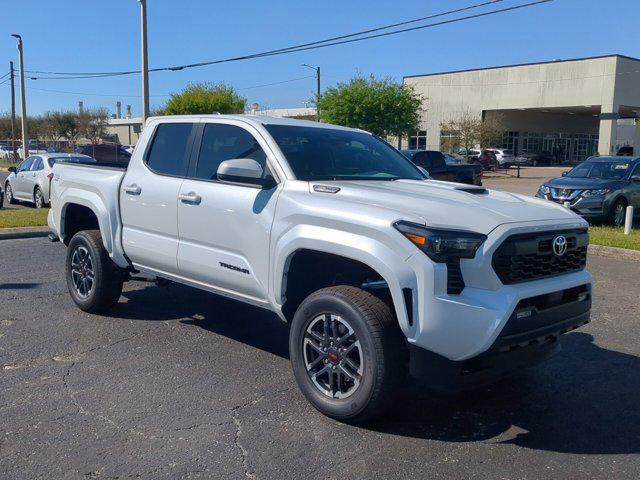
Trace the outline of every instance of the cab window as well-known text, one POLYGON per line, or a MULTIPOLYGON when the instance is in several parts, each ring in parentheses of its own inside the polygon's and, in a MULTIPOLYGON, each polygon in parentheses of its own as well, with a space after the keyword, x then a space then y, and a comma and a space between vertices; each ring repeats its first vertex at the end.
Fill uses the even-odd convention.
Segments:
POLYGON ((191 136, 193 128, 193 123, 161 123, 156 129, 152 142, 145 156, 145 162, 149 167, 153 171, 160 174, 174 176, 185 176, 187 171, 191 143, 191 136))
POLYGON ((245 129, 233 125, 209 123, 205 125, 194 178, 206 180, 217 180, 217 171, 220 164, 226 160, 242 158, 250 158, 259 163, 264 171, 266 162, 266 154, 254 136, 245 129))

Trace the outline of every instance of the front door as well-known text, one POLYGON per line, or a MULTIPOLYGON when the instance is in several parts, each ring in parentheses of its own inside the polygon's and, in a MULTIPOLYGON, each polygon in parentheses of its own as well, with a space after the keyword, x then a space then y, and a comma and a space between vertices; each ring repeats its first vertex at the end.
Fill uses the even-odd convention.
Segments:
MULTIPOLYGON (((120 205, 123 230, 122 241, 124 250, 134 266, 177 275, 177 250, 178 242, 177 215, 178 195, 188 167, 189 157, 195 133, 193 122, 177 121, 170 123, 160 123, 155 126, 150 143, 146 151, 136 151, 136 155, 143 156, 142 161, 132 159, 120 187, 120 205)), ((154 129, 152 123, 145 128, 154 129)))
POLYGON ((20 199, 25 199, 28 197, 27 193, 27 177, 31 175, 30 168, 33 162, 35 157, 27 157, 17 168, 15 174, 15 179, 11 184, 14 196, 20 199))
POLYGON ((243 123, 226 121, 226 123, 204 123, 201 140, 187 179, 183 183, 180 190, 181 199, 178 205, 178 227, 180 239, 178 250, 178 265, 181 275, 189 279, 209 286, 224 293, 229 293, 259 302, 266 301, 268 290, 269 254, 270 231, 274 215, 278 187, 266 190, 256 186, 223 182, 218 180, 216 171, 222 161, 238 158, 250 158, 255 160, 267 170, 267 155, 268 147, 258 133, 243 123))

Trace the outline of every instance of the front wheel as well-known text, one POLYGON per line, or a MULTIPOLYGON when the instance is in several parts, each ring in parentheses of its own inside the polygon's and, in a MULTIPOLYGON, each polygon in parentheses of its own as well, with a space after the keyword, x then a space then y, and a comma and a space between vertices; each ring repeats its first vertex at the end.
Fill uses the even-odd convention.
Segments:
POLYGON ((399 389, 403 386, 408 366, 408 353, 404 338, 388 305, 369 293, 351 286, 336 286, 319 290, 305 299, 297 310, 292 323, 289 342, 292 367, 297 382, 303 394, 314 407, 327 416, 346 422, 362 422, 381 412, 388 406, 399 389))
POLYGON ((624 225, 626 216, 626 210, 627 204, 624 199, 618 199, 615 203, 611 211, 611 222, 614 226, 619 227, 624 225))
POLYGON ((66 262, 66 278, 68 289, 73 300, 80 309, 86 312, 93 313, 103 312, 116 304, 121 294, 124 276, 122 270, 113 263, 103 245, 99 230, 87 230, 79 232, 73 236, 68 246, 66 262))

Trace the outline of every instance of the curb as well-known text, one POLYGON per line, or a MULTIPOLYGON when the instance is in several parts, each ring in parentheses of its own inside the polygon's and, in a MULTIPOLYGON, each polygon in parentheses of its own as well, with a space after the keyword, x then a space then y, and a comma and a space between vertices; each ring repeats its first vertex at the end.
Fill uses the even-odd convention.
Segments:
POLYGON ((612 258, 621 259, 638 262, 640 262, 640 250, 636 250, 614 247, 605 246, 590 244, 588 247, 588 253, 594 255, 612 258))
POLYGON ((0 228, 0 240, 15 239, 22 239, 40 237, 47 237, 51 231, 48 226, 41 226, 39 227, 24 227, 4 228, 0 228))

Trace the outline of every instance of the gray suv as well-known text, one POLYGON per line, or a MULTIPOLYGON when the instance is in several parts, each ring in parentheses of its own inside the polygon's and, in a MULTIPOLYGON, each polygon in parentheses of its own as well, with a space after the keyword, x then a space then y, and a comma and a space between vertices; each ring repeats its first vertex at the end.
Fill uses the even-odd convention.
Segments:
POLYGON ((570 202, 571 209, 585 218, 592 221, 605 221, 617 226, 623 225, 625 221, 626 207, 630 205, 635 207, 636 214, 640 212, 640 157, 615 156, 591 157, 571 170, 563 173, 562 177, 553 179, 540 186, 536 196, 559 203, 570 202))

